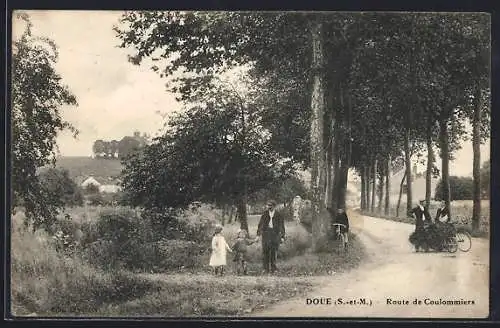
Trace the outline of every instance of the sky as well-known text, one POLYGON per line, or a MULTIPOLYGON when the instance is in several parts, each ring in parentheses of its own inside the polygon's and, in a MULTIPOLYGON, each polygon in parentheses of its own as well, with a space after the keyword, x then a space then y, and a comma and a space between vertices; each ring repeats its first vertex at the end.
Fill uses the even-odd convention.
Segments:
MULTIPOLYGON (((33 34, 50 38, 59 46, 59 58, 56 68, 63 81, 77 97, 78 107, 63 107, 61 116, 71 123, 80 131, 76 139, 67 131, 58 136, 57 142, 61 156, 91 156, 93 142, 98 139, 108 140, 119 139, 126 135, 132 135, 135 130, 153 135, 158 133, 164 124, 164 117, 182 108, 181 104, 175 100, 175 95, 167 91, 165 85, 166 81, 146 65, 136 66, 127 61, 127 55, 131 50, 118 48, 119 42, 112 27, 117 24, 122 12, 116 11, 26 11, 30 16, 33 26, 33 34)), ((472 166, 472 146, 470 141, 463 144, 462 149, 456 153, 455 160, 450 163, 450 175, 471 176, 472 166)), ((481 161, 487 160, 490 156, 489 141, 481 147, 481 161)), ((13 37, 23 32, 24 24, 13 24, 13 37)))

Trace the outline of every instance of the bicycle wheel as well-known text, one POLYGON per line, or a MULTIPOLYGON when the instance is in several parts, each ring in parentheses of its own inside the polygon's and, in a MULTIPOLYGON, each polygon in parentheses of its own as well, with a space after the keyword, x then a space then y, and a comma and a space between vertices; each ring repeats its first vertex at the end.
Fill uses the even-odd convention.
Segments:
POLYGON ((344 251, 345 249, 345 239, 342 233, 341 232, 338 236, 337 243, 338 241, 338 250, 340 251, 344 251))
POLYGON ((471 247, 471 237, 469 233, 464 231, 462 231, 456 233, 456 238, 458 246, 458 248, 461 250, 459 251, 465 252, 469 251, 471 247))
POLYGON ((457 252, 458 248, 458 245, 456 237, 450 237, 446 244, 446 249, 447 249, 449 253, 453 253, 457 252))

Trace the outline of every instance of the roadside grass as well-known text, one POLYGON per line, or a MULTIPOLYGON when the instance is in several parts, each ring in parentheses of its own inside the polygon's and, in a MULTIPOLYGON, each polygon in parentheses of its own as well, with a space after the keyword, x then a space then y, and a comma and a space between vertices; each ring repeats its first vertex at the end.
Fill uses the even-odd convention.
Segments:
MULTIPOLYGON (((462 200, 460 201, 452 201, 451 205, 452 221, 458 229, 462 229, 469 232, 473 237, 482 238, 489 238, 490 224, 490 200, 481 200, 481 215, 479 227, 479 231, 475 232, 472 231, 471 223, 472 211, 472 200, 462 200)), ((396 216, 396 209, 393 205, 390 209, 389 215, 385 215, 383 212, 376 211, 375 213, 367 211, 361 211, 360 213, 364 215, 387 219, 398 222, 413 224, 415 223, 414 218, 406 216, 406 203, 401 202, 399 216, 396 216)), ((432 202, 429 209, 430 214, 433 219, 439 206, 439 203, 432 202)))
POLYGON ((198 275, 190 274, 157 274, 153 275, 145 275, 155 282, 157 290, 139 298, 119 304, 115 304, 100 308, 98 314, 108 316, 188 316, 242 316, 267 305, 300 295, 313 286, 312 282, 305 278, 291 278, 267 276, 255 277, 250 276, 242 277, 237 277, 230 275, 219 277, 207 274, 198 275))
MULTIPOLYGON (((231 254, 228 253, 226 274, 222 277, 213 276, 208 265, 209 251, 196 268, 188 270, 181 269, 162 273, 136 273, 125 270, 105 270, 94 267, 75 254, 67 256, 57 253, 49 235, 39 231, 34 233, 22 228, 22 213, 18 212, 12 219, 11 279, 12 295, 11 310, 15 316, 198 316, 219 316, 224 315, 243 316, 263 306, 301 295, 332 274, 348 271, 360 264, 364 257, 364 247, 355 235, 350 235, 350 248, 348 254, 338 251, 334 242, 325 244, 325 252, 317 254, 310 252, 311 236, 301 225, 294 222, 286 222, 287 239, 280 249, 277 262, 278 272, 273 276, 262 275, 261 252, 260 242, 250 246, 249 276, 236 276, 231 254)), ((80 223, 92 222, 99 211, 90 207, 74 209, 80 223)), ((239 225, 225 225, 224 231, 229 243, 233 240, 239 225)), ((249 225, 254 237, 259 216, 249 216, 249 225)))
POLYGON ((121 160, 115 159, 93 158, 80 156, 81 157, 63 156, 56 159, 56 167, 68 170, 70 177, 74 179, 78 177, 86 177, 91 176, 105 178, 118 176, 121 172, 122 168, 121 160))

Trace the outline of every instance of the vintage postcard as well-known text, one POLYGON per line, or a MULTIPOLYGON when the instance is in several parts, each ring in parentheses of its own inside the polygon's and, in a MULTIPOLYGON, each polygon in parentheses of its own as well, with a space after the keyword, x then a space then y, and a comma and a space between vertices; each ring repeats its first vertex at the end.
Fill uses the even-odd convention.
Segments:
POLYGON ((490 15, 485 13, 353 12, 108 11, 14 10, 12 22, 11 125, 12 129, 11 176, 11 314, 16 317, 277 317, 474 319, 489 316, 490 164, 490 15))

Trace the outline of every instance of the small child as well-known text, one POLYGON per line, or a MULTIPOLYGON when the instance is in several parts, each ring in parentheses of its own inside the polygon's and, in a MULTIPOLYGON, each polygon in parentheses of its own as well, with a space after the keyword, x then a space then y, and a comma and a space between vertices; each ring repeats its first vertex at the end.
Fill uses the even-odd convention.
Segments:
POLYGON ((247 273, 247 267, 248 255, 247 246, 252 244, 256 242, 256 240, 249 240, 248 238, 247 231, 240 229, 237 234, 237 238, 232 248, 234 251, 234 257, 233 262, 236 262, 237 270, 237 274, 243 273, 245 276, 247 273))
POLYGON ((215 232, 212 241, 212 253, 210 258, 209 265, 214 268, 214 274, 223 276, 224 272, 224 268, 226 265, 226 250, 232 252, 224 237, 221 233, 223 229, 221 225, 217 225, 215 228, 215 232))

